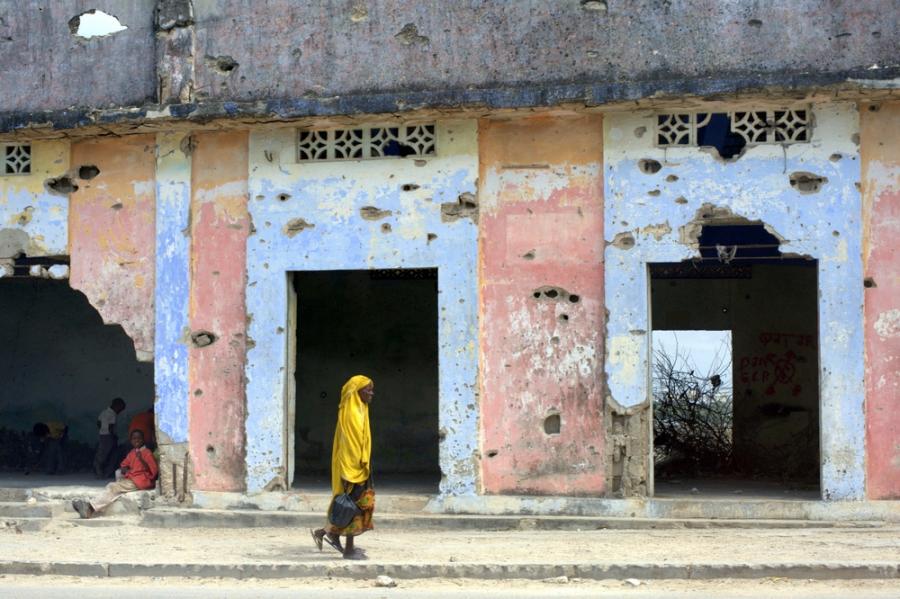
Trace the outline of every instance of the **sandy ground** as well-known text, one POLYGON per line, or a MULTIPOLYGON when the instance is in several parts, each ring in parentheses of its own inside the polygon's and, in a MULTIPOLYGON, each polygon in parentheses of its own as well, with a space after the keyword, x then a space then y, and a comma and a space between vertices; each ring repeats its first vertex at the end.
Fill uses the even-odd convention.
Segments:
MULTIPOLYGON (((371 563, 507 563, 528 564, 551 563, 752 563, 821 562, 825 563, 900 562, 900 528, 882 529, 733 530, 595 531, 576 533, 537 531, 505 532, 451 532, 423 534, 373 531, 358 538, 358 546, 366 549, 371 563)), ((313 563, 338 561, 339 555, 328 547, 321 553, 316 550, 307 530, 260 528, 228 529, 158 529, 129 525, 105 527, 83 526, 59 519, 41 532, 19 532, 9 529, 0 530, 0 560, 100 562, 243 564, 266 563, 313 563)))
POLYGON ((6 599, 29 599, 39 597, 60 597, 103 599, 166 597, 234 599, 257 598, 314 598, 344 596, 378 599, 404 599, 438 597, 475 599, 482 598, 516 597, 520 598, 617 597, 640 599, 687 599, 773 597, 816 599, 830 598, 883 599, 900 597, 900 581, 792 581, 771 578, 759 580, 676 581, 670 580, 637 581, 637 587, 624 581, 574 581, 564 585, 522 581, 440 580, 414 581, 399 581, 398 587, 387 589, 375 588, 373 581, 339 581, 324 579, 282 580, 245 580, 237 581, 213 579, 196 580, 147 578, 99 579, 47 576, 37 577, 15 576, 0 576, 0 591, 6 599))

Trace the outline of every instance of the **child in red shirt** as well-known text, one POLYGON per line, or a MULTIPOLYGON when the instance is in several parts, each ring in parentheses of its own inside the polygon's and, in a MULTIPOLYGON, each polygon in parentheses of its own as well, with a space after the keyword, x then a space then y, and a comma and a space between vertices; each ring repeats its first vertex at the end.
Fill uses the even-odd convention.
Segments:
POLYGON ((82 518, 90 518, 97 512, 101 511, 111 504, 124 493, 152 488, 158 472, 158 466, 151 451, 144 444, 144 436, 142 430, 136 429, 131 432, 130 441, 133 448, 120 464, 122 478, 107 485, 105 491, 100 495, 87 502, 80 500, 76 500, 72 502, 73 507, 82 518))

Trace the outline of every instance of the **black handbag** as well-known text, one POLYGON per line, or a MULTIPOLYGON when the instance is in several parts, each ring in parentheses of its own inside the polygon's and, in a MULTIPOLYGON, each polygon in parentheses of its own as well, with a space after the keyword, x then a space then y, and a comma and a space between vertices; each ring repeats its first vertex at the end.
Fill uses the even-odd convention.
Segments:
POLYGON ((343 528, 350 524, 354 517, 360 515, 362 511, 348 493, 344 493, 334 497, 329 514, 329 523, 338 528, 343 528))

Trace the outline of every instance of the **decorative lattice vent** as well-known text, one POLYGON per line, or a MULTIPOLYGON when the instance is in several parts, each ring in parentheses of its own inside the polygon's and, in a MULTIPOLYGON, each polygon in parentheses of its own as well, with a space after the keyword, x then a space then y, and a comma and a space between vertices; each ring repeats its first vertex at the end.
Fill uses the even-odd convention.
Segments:
POLYGON ((727 123, 728 132, 740 137, 746 145, 756 145, 769 143, 784 144, 810 141, 811 131, 808 109, 759 110, 737 111, 725 113, 665 113, 657 115, 656 130, 656 146, 688 146, 707 145, 703 140, 714 135, 710 128, 715 127, 717 123, 727 123))
POLYGON ((14 175, 27 174, 31 173, 31 145, 15 144, 17 145, 7 145, 3 147, 3 174, 8 175, 14 175))
POLYGON ((419 125, 380 126, 338 129, 304 130, 298 131, 297 140, 297 158, 299 162, 319 161, 354 160, 431 156, 436 153, 435 124, 417 124, 419 125))

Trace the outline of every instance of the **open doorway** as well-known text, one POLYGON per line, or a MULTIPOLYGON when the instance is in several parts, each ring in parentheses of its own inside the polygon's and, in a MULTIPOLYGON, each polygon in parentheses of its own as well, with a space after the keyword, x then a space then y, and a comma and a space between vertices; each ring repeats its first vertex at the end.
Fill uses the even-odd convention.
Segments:
POLYGON ((438 456, 439 437, 438 408, 438 294, 436 269, 393 269, 389 270, 309 271, 292 273, 296 309, 296 355, 294 427, 294 487, 326 487, 329 481, 332 443, 342 384, 352 375, 364 374, 375 380, 376 396, 370 410, 373 445, 373 474, 380 487, 434 493, 440 480, 438 456))
POLYGON ((700 237, 700 257, 687 262, 650 265, 653 354, 655 492, 657 496, 688 494, 704 497, 739 494, 744 497, 817 498, 819 493, 819 390, 817 261, 781 255, 778 240, 758 224, 705 226, 700 237))
POLYGON ((29 270, 41 264, 18 258, 13 274, 0 279, 0 441, 0 487, 36 487, 85 484, 102 485, 109 481, 94 479, 93 461, 98 438, 97 417, 115 397, 122 397, 127 406, 117 419, 118 438, 122 442, 132 416, 154 406, 153 363, 137 362, 133 342, 119 325, 105 325, 100 315, 81 292, 72 289, 65 280, 55 280, 30 275, 29 270), (48 425, 61 459, 45 460, 44 446, 37 434, 36 424, 48 425))

